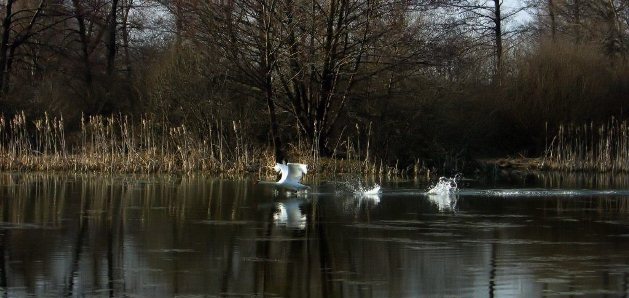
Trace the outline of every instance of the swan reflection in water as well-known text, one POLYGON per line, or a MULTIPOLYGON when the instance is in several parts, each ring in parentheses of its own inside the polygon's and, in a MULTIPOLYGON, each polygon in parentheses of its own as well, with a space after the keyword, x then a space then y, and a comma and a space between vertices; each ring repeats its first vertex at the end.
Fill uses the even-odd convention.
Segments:
POLYGON ((306 222, 307 218, 301 207, 304 201, 295 199, 296 200, 288 200, 283 202, 279 202, 275 204, 275 211, 273 214, 273 220, 276 225, 286 226, 288 228, 304 230, 306 226, 306 222))
POLYGON ((437 207, 440 212, 451 211, 456 211, 457 199, 457 195, 449 193, 444 194, 428 194, 427 197, 430 202, 437 207))

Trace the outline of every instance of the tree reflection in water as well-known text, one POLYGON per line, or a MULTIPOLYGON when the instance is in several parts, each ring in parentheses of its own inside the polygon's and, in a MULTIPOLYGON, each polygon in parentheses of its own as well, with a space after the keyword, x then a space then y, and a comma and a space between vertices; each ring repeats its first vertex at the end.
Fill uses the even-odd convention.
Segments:
POLYGON ((256 185, 252 180, 228 181, 198 175, 184 176, 160 175, 61 175, 0 173, 2 220, 0 231, 0 286, 5 296, 111 296, 242 295, 310 297, 335 296, 471 296, 540 295, 544 293, 627 293, 628 261, 620 248, 629 245, 627 197, 534 198, 501 199, 485 197, 458 197, 454 213, 424 196, 390 195, 373 198, 319 191, 304 198, 276 197, 271 189, 256 185))

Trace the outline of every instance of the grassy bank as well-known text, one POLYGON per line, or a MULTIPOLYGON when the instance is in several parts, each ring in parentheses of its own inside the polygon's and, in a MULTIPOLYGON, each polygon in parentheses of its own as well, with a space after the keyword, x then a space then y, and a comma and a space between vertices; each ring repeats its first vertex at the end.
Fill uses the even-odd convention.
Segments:
MULTIPOLYGON (((50 117, 47 113, 41 119, 29 120, 23 112, 9 119, 0 115, 0 170, 35 171, 111 172, 130 173, 179 173, 202 172, 221 174, 233 174, 256 173, 260 175, 272 175, 275 162, 271 148, 261 148, 247 142, 246 138, 239 134, 239 121, 228 124, 218 123, 201 135, 183 126, 171 126, 146 116, 134 122, 127 116, 121 115, 105 117, 101 116, 82 117, 78 131, 67 133, 63 117, 50 117)), ((321 157, 305 142, 289 146, 290 162, 308 163, 310 172, 322 174, 349 173, 389 176, 410 176, 425 175, 418 163, 412 168, 401 169, 387 165, 383 161, 369 157, 369 150, 363 153, 348 139, 344 145, 344 157, 321 157)))
POLYGON ((481 165, 504 169, 527 170, 562 171, 575 172, 594 172, 598 173, 629 172, 629 122, 612 118, 604 124, 592 122, 581 124, 563 124, 558 126, 553 136, 547 140, 546 148, 541 157, 535 158, 518 157, 514 158, 502 158, 478 160, 481 165))

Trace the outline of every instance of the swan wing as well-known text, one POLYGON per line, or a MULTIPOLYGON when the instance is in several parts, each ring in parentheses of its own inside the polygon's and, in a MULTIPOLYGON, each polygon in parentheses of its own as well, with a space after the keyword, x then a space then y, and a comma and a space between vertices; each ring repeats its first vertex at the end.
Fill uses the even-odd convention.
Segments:
MULTIPOLYGON (((307 173, 307 165, 305 164, 293 163, 289 163, 286 165, 287 169, 287 180, 292 182, 299 183, 303 175, 307 173)), ((284 179, 284 174, 283 177, 284 179)))
POLYGON ((289 169, 287 165, 285 164, 281 164, 277 163, 274 167, 274 170, 281 173, 281 177, 279 181, 276 183, 279 183, 280 184, 285 182, 287 178, 289 173, 289 169))

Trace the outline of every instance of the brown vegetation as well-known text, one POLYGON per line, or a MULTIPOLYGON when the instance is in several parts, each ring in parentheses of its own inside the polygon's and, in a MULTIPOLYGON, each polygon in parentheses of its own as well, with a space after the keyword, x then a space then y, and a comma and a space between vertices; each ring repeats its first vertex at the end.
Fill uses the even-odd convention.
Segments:
MULTIPOLYGON (((63 118, 50 117, 46 114, 43 119, 30 121, 21 113, 9 120, 0 115, 0 169, 7 170, 65 171, 82 172, 123 172, 127 173, 184 172, 202 172, 230 174, 256 173, 261 176, 273 174, 274 157, 272 152, 261 150, 251 145, 239 132, 240 123, 234 122, 228 126, 218 125, 222 130, 214 131, 208 136, 200 136, 191 131, 184 125, 172 127, 146 117, 139 120, 140 125, 133 125, 127 116, 120 115, 107 117, 93 116, 82 118, 80 132, 72 136, 66 136, 63 118)), ((347 158, 322 158, 317 155, 317 151, 301 143, 289 150, 293 161, 307 163, 310 172, 327 174, 342 173, 357 173, 384 176, 395 176, 420 174, 418 169, 410 170, 402 170, 366 159, 361 159, 352 140, 346 140, 344 144, 348 153, 347 158)))
POLYGON ((616 117, 622 121, 629 91, 629 63, 626 58, 629 35, 629 5, 624 1, 560 0, 519 2, 518 8, 493 0, 421 1, 407 2, 350 0, 242 0, 220 1, 92 0, 88 1, 10 0, 0 5, 2 21, 0 56, 0 112, 6 116, 3 136, 4 168, 146 171, 229 171, 244 171, 277 161, 303 161, 337 170, 374 173, 413 172, 428 168, 449 168, 457 171, 469 166, 469 159, 510 155, 538 156, 544 153, 547 134, 558 131, 562 123, 588 123, 616 117), (342 160, 360 161, 347 166, 342 160))
POLYGON ((592 122, 580 125, 561 125, 556 136, 552 140, 548 146, 544 157, 542 166, 547 169, 577 171, 620 172, 629 172, 629 123, 626 121, 619 121, 612 118, 608 123, 597 125, 592 122))

